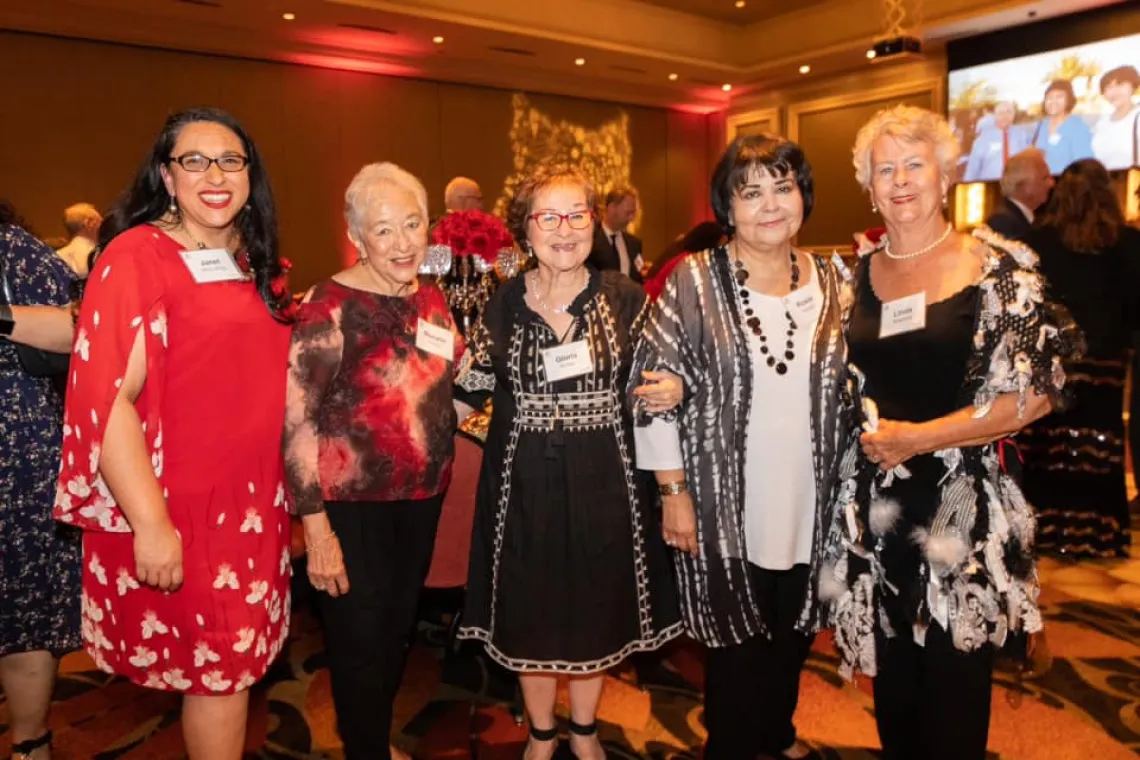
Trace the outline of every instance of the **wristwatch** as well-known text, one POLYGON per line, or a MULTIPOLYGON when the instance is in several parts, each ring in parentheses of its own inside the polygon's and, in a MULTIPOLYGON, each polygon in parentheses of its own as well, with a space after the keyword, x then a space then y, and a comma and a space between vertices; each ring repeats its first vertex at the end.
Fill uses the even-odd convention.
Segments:
POLYGON ((662 496, 678 495, 686 492, 687 488, 687 484, 685 480, 680 480, 658 485, 659 493, 662 496))
POLYGON ((15 323, 10 306, 6 304, 0 304, 0 337, 7 337, 11 335, 15 327, 15 323))

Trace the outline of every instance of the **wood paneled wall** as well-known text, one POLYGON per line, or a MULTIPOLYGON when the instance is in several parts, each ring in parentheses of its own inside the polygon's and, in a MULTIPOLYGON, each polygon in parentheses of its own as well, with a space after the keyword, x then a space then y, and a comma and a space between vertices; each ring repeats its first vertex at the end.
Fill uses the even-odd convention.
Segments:
MULTIPOLYGON (((501 90, 0 31, 0 197, 10 198, 43 236, 62 235, 61 209, 82 200, 107 208, 128 182, 168 113, 193 105, 214 105, 232 112, 254 136, 265 158, 278 204, 283 253, 295 262, 294 285, 301 289, 339 269, 344 252, 343 192, 355 171, 366 162, 392 160, 423 179, 434 214, 443 211, 443 189, 449 177, 464 174, 480 182, 489 208, 511 169, 512 92, 501 90)), ((530 93, 530 103, 550 115, 591 129, 626 111, 633 149, 631 179, 640 192, 643 210, 640 232, 650 258, 695 222, 707 218, 708 175, 723 146, 724 118, 530 93)))

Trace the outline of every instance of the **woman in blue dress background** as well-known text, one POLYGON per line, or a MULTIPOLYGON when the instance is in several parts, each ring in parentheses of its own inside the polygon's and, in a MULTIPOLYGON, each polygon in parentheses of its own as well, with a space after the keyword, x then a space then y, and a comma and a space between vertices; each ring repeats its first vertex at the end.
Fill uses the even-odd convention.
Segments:
POLYGON ((1093 157, 1092 144, 1092 132, 1081 116, 1072 113, 1077 101, 1070 81, 1059 79, 1051 82, 1045 92, 1043 100, 1043 117, 1034 130, 1032 144, 1044 151, 1052 175, 1060 175, 1068 165, 1077 160, 1093 157))
MULTIPOLYGON (((20 363, 14 343, 8 338, 28 312, 17 309, 18 315, 0 314, 0 446, 0 461, 0 555, 0 681, 7 703, 15 760, 43 760, 50 757, 51 734, 46 727, 58 656, 79 646, 81 553, 77 533, 52 521, 52 509, 60 460, 62 401, 50 378, 29 376, 20 363)), ((67 304, 75 275, 63 259, 29 232, 10 206, 0 203, 0 265, 14 306, 67 304)))

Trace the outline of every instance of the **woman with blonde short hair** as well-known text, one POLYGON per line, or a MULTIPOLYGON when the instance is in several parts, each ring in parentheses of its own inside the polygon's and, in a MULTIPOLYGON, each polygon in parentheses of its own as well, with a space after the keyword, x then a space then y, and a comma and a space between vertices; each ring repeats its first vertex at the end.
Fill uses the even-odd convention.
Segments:
POLYGON ((1058 403, 1064 377, 1060 365, 1075 336, 1061 313, 1046 303, 1034 253, 983 228, 971 236, 956 232, 945 216, 946 199, 959 148, 944 118, 919 107, 899 106, 878 113, 858 132, 854 152, 855 175, 883 220, 887 233, 859 265, 848 335, 852 395, 859 426, 852 431, 829 547, 834 572, 821 581, 821 593, 835 599, 836 637, 845 676, 858 669, 874 677, 875 714, 886 760, 982 760, 986 752, 994 653, 1012 637, 1041 630, 1033 549, 1034 517, 1012 477, 1003 471, 996 442, 1049 412, 1058 403))

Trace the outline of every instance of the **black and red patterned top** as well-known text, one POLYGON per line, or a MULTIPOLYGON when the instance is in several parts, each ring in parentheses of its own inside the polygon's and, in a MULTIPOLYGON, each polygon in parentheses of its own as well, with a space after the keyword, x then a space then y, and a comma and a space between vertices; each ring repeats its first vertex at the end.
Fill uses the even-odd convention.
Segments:
POLYGON ((415 293, 407 297, 385 296, 328 280, 315 286, 299 311, 290 349, 284 449, 287 474, 298 514, 321 512, 324 501, 388 501, 426 499, 444 492, 450 480, 456 422, 452 399, 453 374, 466 347, 455 326, 443 293, 433 284, 423 280, 415 293))

